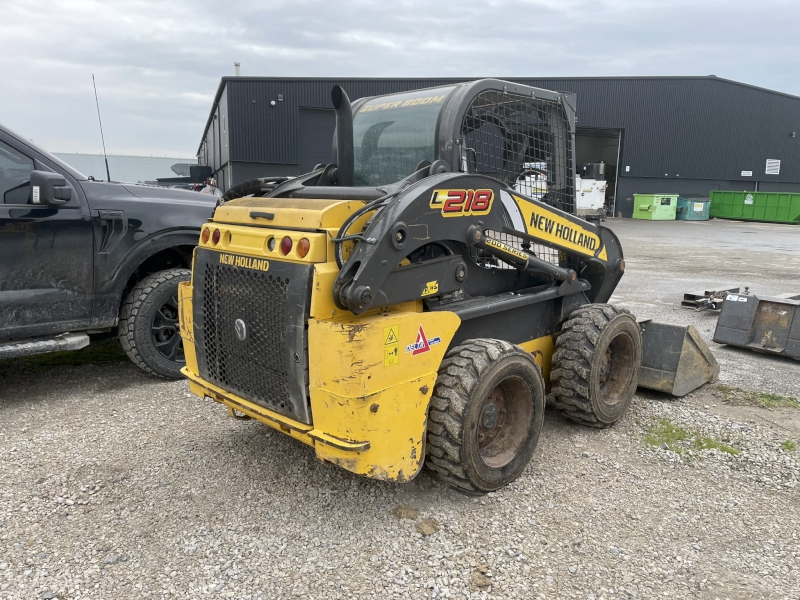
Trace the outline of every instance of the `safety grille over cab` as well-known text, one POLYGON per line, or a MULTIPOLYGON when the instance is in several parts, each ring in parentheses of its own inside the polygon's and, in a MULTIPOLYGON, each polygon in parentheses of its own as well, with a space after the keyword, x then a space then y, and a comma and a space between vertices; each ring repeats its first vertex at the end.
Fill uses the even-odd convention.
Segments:
POLYGON ((464 114, 461 128, 462 160, 465 170, 495 177, 524 195, 539 200, 571 214, 575 213, 575 200, 573 154, 573 138, 566 110, 561 102, 497 90, 486 90, 477 94, 464 114))
POLYGON ((202 378, 228 391, 254 403, 305 423, 311 423, 307 387, 308 381, 306 324, 310 294, 311 266, 272 261, 267 272, 220 263, 219 253, 198 249, 195 271, 196 278, 194 308, 195 339, 199 370, 202 378))

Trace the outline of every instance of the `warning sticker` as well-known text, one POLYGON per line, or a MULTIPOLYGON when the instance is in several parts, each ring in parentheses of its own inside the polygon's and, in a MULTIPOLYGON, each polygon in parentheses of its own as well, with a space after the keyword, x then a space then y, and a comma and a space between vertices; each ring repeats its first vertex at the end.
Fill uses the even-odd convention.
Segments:
POLYGON ((384 366, 386 367, 399 364, 399 324, 396 324, 383 328, 384 349, 384 366))
POLYGON ((439 287, 438 281, 431 281, 426 284, 421 294, 422 297, 429 296, 438 293, 439 287))
POLYGON ((407 345, 405 348, 405 352, 407 353, 411 352, 413 356, 430 351, 430 346, 441 343, 441 339, 439 336, 428 338, 425 333, 422 325, 420 325, 415 343, 407 345))

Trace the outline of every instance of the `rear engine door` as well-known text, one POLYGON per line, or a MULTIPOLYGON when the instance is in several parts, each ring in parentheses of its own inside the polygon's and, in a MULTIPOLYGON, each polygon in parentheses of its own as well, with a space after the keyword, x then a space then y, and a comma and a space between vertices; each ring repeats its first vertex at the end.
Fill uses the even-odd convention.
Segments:
POLYGON ((93 278, 93 233, 87 205, 81 188, 69 174, 62 173, 72 191, 72 199, 58 206, 33 203, 30 182, 33 169, 56 172, 26 147, 0 132, 0 339, 21 338, 86 328, 90 323, 92 308, 93 278))

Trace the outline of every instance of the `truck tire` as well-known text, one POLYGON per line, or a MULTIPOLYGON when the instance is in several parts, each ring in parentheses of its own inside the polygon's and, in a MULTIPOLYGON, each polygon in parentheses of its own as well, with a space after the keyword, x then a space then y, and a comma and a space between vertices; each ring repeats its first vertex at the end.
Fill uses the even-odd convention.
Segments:
POLYGON ((470 494, 478 494, 493 491, 516 479, 529 463, 537 443, 543 420, 545 401, 545 389, 542 375, 531 354, 508 342, 491 339, 472 339, 449 350, 440 367, 429 410, 426 441, 426 466, 454 488, 470 494))
POLYGON ((186 365, 178 321, 178 283, 190 280, 191 272, 187 269, 171 269, 155 273, 143 279, 131 290, 121 308, 119 326, 119 340, 128 357, 139 367, 150 374, 166 378, 181 378, 180 369, 186 365))
POLYGON ((575 310, 564 324, 556 340, 551 373, 551 392, 556 408, 566 417, 576 422, 593 427, 607 427, 618 421, 629 407, 637 387, 642 353, 642 345, 640 329, 629 311, 605 304, 589 304, 575 310))

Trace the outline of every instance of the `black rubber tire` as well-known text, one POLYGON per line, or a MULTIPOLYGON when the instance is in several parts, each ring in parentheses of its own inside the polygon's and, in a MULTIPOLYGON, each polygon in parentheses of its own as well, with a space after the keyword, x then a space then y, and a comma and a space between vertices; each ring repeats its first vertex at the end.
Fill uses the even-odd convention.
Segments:
POLYGON ((186 364, 182 354, 182 343, 177 325, 177 312, 173 313, 177 308, 178 283, 191 279, 191 272, 187 269, 171 269, 155 273, 143 279, 131 290, 121 308, 118 338, 124 350, 133 363, 150 374, 165 378, 181 378, 180 369, 186 364), (166 325, 159 335, 169 335, 165 343, 166 352, 175 344, 175 360, 170 360, 157 346, 153 328, 157 317, 162 319, 161 323, 174 321, 174 326, 166 325), (168 319, 164 319, 164 313, 158 312, 169 304, 168 319), (178 340, 173 339, 177 334, 178 340))
POLYGON ((508 342, 491 339, 474 339, 450 349, 440 367, 429 409, 426 442, 426 466, 451 486, 466 493, 477 494, 493 491, 516 479, 528 465, 535 449, 542 426, 545 402, 545 387, 541 372, 530 353, 508 342), (500 398, 502 408, 494 407, 491 411, 496 418, 495 425, 488 430, 483 427, 488 421, 483 421, 496 398, 500 398))
POLYGON ((575 310, 564 324, 556 340, 551 373, 551 392, 556 408, 566 417, 576 422, 593 427, 607 427, 619 420, 628 409, 637 388, 642 352, 642 344, 639 326, 629 311, 606 304, 589 304, 575 310))

